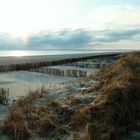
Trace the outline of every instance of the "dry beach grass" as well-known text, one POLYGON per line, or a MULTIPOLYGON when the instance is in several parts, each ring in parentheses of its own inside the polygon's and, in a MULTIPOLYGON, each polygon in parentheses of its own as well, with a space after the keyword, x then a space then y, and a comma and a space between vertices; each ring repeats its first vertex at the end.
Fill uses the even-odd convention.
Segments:
POLYGON ((48 94, 46 89, 44 88, 34 91, 35 92, 30 91, 30 94, 25 97, 21 98, 16 104, 16 105, 9 109, 4 120, 0 126, 1 134, 5 135, 9 135, 10 139, 19 140, 27 140, 31 138, 41 139, 42 138, 58 140, 58 139, 63 140, 122 140, 128 136, 133 140, 134 140, 134 136, 130 135, 130 131, 140 131, 140 85, 139 87, 140 79, 140 52, 135 52, 131 53, 125 54, 118 56, 118 61, 112 65, 107 68, 103 69, 91 78, 95 79, 99 79, 97 83, 92 85, 88 85, 87 90, 84 92, 76 93, 71 96, 64 97, 56 99, 57 98, 50 98, 44 95, 48 94), (89 102, 84 103, 79 100, 76 95, 82 95, 82 97, 86 97, 90 95, 91 99, 94 96, 93 100, 89 102), (35 102, 38 98, 42 98, 42 97, 46 99, 46 102, 42 104, 35 104, 35 102), (96 92, 96 99, 95 97, 96 92))

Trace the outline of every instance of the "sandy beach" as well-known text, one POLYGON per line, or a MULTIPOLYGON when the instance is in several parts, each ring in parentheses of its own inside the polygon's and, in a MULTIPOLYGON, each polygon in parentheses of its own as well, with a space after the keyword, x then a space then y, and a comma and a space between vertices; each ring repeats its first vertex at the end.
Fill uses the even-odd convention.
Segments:
POLYGON ((67 59, 76 58, 80 58, 94 56, 105 55, 120 54, 120 52, 116 53, 118 52, 105 52, 107 53, 103 52, 105 53, 91 53, 79 54, 75 54, 59 55, 53 55, 37 56, 30 56, 14 57, 0 57, 0 65, 4 65, 19 64, 31 63, 42 62, 46 62, 57 61, 67 59))
MULTIPOLYGON (((26 71, 22 70, 20 71, 9 71, 1 72, 0 75, 0 88, 11 89, 9 90, 10 98, 11 100, 15 100, 20 97, 23 96, 27 95, 27 92, 30 88, 30 90, 34 90, 41 87, 43 85, 47 86, 45 87, 54 86, 58 86, 62 83, 66 83, 72 81, 78 80, 82 78, 83 77, 76 77, 68 76, 56 75, 49 73, 42 73, 37 70, 36 72, 26 71)), ((31 63, 42 62, 46 62, 63 60, 68 59, 88 57, 93 56, 98 56, 103 55, 106 53, 99 54, 95 54, 91 53, 93 54, 83 54, 63 55, 58 55, 38 56, 34 56, 14 57, 0 57, 0 65, 5 67, 9 65, 18 64, 31 63)), ((82 68, 75 66, 64 66, 59 65, 51 67, 53 69, 66 70, 66 71, 73 70, 80 70, 85 71, 89 73, 90 72, 94 73, 99 70, 95 68, 94 69, 88 68, 82 68)), ((112 55, 112 53, 107 53, 107 55, 112 55)), ((90 63, 92 62, 88 62, 86 63, 90 63)))
POLYGON ((34 72, 22 71, 16 71, 14 72, 10 72, 0 73, 0 88, 10 89, 9 92, 9 93, 10 100, 15 100, 22 96, 24 96, 28 94, 28 90, 37 90, 35 89, 40 88, 44 85, 46 88, 52 86, 56 86, 54 87, 60 86, 61 83, 66 83, 70 81, 78 80, 80 78, 65 77, 57 76, 46 74, 38 73, 34 72))
MULTIPOLYGON (((11 70, 3 72, 0 72, 0 89, 4 91, 1 95, 7 91, 9 96, 7 96, 7 103, 1 101, 0 108, 0 122, 4 121, 6 118, 8 113, 11 113, 9 108, 14 108, 15 112, 14 117, 15 120, 17 113, 28 117, 29 114, 31 114, 30 119, 35 119, 35 123, 37 124, 38 118, 34 118, 39 115, 39 119, 46 115, 48 116, 43 120, 43 124, 48 125, 47 129, 50 129, 50 123, 51 121, 51 125, 56 123, 55 130, 49 131, 49 134, 61 130, 59 126, 64 126, 60 123, 65 123, 65 126, 69 127, 69 133, 65 135, 67 135, 67 140, 73 137, 73 132, 71 126, 78 126, 82 130, 78 122, 86 123, 81 120, 79 121, 79 117, 85 118, 83 119, 89 122, 89 117, 85 117, 85 115, 91 115, 84 111, 92 112, 91 107, 96 105, 98 105, 99 100, 102 104, 102 100, 107 94, 111 94, 109 97, 112 99, 112 92, 108 93, 113 89, 112 86, 120 87, 117 94, 122 97, 120 98, 127 97, 119 95, 121 93, 122 87, 116 80, 114 82, 114 79, 107 84, 106 76, 110 79, 110 75, 114 76, 118 76, 120 80, 126 80, 120 77, 123 73, 126 78, 129 78, 125 74, 130 67, 136 66, 128 64, 128 68, 124 69, 124 58, 125 54, 117 56, 112 54, 108 55, 96 55, 99 57, 89 57, 95 55, 85 55, 78 56, 67 55, 61 56, 59 55, 55 57, 51 56, 49 60, 47 55, 40 58, 42 59, 38 58, 39 62, 44 62, 55 61, 63 59, 62 63, 53 63, 54 65, 50 65, 35 67, 34 69, 24 70, 20 69, 20 70, 15 69, 15 71, 11 70), (74 58, 82 58, 75 61, 70 60, 74 58), (102 84, 102 80, 104 80, 105 88, 102 84), (105 92, 105 96, 102 96, 104 90, 105 92), (120 67, 123 72, 120 74, 120 67), (85 56, 87 59, 81 59, 85 56), (123 57, 120 60, 119 57, 123 57), (31 117, 35 114, 35 117, 31 117), (73 120, 71 122, 71 116, 73 120), (47 117, 47 124, 45 119, 46 119, 47 117), (48 122, 48 119, 52 120, 48 122), (78 119, 78 121, 74 121, 78 119), (82 74, 87 73, 84 75, 82 74)), ((20 57, 21 63, 26 63, 29 58, 32 58, 29 65, 35 62, 37 57, 20 57)), ((7 65, 11 65, 10 58, 6 57, 5 60, 8 64, 0 67, 7 67, 7 65)), ((13 57, 15 64, 20 65, 20 60, 19 62, 17 57, 13 57)), ((41 140, 39 135, 32 135, 32 128, 30 138, 38 138, 41 140)), ((61 137, 61 140, 65 140, 66 137, 59 132, 57 136, 61 137)), ((50 139, 54 136, 48 135, 44 137, 50 139)), ((133 64, 133 57, 128 55, 133 64)), ((41 133, 46 132, 46 129, 41 129, 41 133)), ((5 137, 5 140, 10 140, 10 137, 5 137)), ((28 118, 24 120, 28 123, 29 119, 28 118)), ((126 95, 129 91, 125 89, 122 93, 126 90, 126 95)), ((94 112, 99 111, 95 108, 94 112)), ((139 62, 137 58, 135 62, 139 62)), ((8 123, 11 123, 11 119, 10 119, 8 123)), ((83 137, 82 133, 79 137, 83 137)), ((3 139, 3 134, 0 138, 3 139)), ((116 101, 116 97, 113 97, 116 101)), ((126 65, 128 62, 126 60, 126 65)), ((6 123, 5 125, 7 130, 6 123)), ((42 123, 40 126, 42 127, 42 123)))

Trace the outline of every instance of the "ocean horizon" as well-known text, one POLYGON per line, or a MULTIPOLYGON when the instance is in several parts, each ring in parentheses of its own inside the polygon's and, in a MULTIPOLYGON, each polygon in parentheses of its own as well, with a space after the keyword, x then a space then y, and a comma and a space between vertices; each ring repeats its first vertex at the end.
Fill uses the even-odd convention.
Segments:
POLYGON ((100 53, 108 53, 113 52, 111 53, 118 52, 127 52, 131 50, 0 50, 0 57, 11 57, 18 56, 16 57, 29 56, 36 56, 51 55, 59 55, 74 54, 82 54, 86 53, 84 54, 93 53, 97 54, 100 53))

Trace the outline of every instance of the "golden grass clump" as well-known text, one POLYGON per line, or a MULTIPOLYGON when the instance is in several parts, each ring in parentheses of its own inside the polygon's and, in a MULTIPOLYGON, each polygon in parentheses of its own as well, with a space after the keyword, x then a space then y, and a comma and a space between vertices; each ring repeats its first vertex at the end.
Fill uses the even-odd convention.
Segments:
POLYGON ((95 125, 91 123, 87 123, 86 127, 84 131, 84 134, 83 139, 86 140, 96 140, 97 138, 96 134, 97 136, 96 131, 96 126, 95 125))
POLYGON ((11 135, 13 135, 13 138, 16 140, 27 140, 29 138, 30 134, 30 132, 27 126, 26 122, 22 117, 21 113, 17 111, 12 111, 14 110, 10 111, 9 111, 6 116, 5 125, 5 130, 8 130, 11 135))

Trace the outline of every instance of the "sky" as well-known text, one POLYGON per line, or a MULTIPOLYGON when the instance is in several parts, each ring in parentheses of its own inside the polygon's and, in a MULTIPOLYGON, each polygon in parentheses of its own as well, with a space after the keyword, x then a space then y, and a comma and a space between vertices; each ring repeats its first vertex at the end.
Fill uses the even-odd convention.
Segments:
POLYGON ((22 49, 140 49, 140 0, 76 0, 0 0, 0 49, 17 49, 15 50, 22 49))

